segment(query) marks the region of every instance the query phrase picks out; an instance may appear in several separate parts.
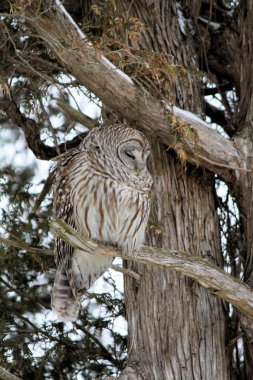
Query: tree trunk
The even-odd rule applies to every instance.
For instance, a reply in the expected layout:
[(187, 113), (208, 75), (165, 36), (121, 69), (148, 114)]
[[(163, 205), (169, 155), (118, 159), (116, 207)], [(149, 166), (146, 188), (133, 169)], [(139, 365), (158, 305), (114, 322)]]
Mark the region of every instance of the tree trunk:
[[(133, 278), (125, 277), (125, 297), (129, 334), (128, 342), (129, 356), (127, 366), (121, 375), (122, 379), (176, 380), (181, 379), (230, 379), (229, 363), (226, 353), (226, 312), (223, 304), (194, 281), (172, 272), (163, 271), (139, 264), (127, 263), (128, 267), (141, 275), (141, 281), (139, 286)], [(222, 262), (220, 242), (219, 223), (216, 213), (214, 182), (214, 176), (208, 172), (189, 167), (185, 168), (173, 154), (168, 153), (164, 147), (154, 142), (151, 167), (154, 183), (152, 207), (147, 243), (159, 247), (165, 247), (191, 252), (212, 258), (219, 266)], [(186, 37), (180, 29), (176, 2), (150, 1), (124, 2), (125, 8), (144, 23), (146, 28), (142, 38), (138, 43), (138, 48), (149, 49), (168, 54), (169, 63), (188, 68), (198, 64), (194, 60), (196, 46), (190, 36)], [(201, 113), (202, 107), (199, 79), (193, 74), (187, 78), (177, 75), (164, 97), (170, 99), (177, 105), (196, 113)]]
[[(246, 167), (253, 168), (253, 89), (252, 83), (253, 61), (253, 30), (252, 26), (253, 12), (253, 4), (251, 0), (246, 0), (240, 3), (238, 14), (237, 26), (238, 34), (238, 45), (235, 45), (233, 53), (236, 58), (233, 63), (238, 90), (240, 96), (238, 109), (235, 113), (236, 117), (235, 121), (238, 126), (238, 132), (234, 139), (235, 145), (239, 147), (242, 163)], [(253, 288), (253, 178), (252, 173), (241, 173), (238, 179), (235, 191), (235, 195), (239, 209), (240, 217), (240, 228), (241, 236), (238, 237), (242, 267), (240, 274), (249, 285)], [(244, 337), (243, 341), (244, 345), (245, 377), (248, 380), (253, 380), (253, 319), (245, 316), (239, 313), (239, 319), (241, 324), (241, 328), (244, 333)]]
[[(195, 282), (173, 272), (157, 270), (152, 267), (128, 263), (128, 267), (141, 275), (141, 280), (139, 287), (133, 279), (126, 277), (125, 282), (125, 295), (127, 315), (129, 327), (129, 355), (128, 366), (134, 370), (128, 378), (133, 379), (209, 379), (230, 379), (230, 374), (225, 350), (226, 342), (225, 325), (226, 321), (224, 305), (218, 300)], [(150, 230), (148, 242), (155, 246), (194, 252), (200, 255), (204, 253), (214, 259), (216, 263), (221, 263), (220, 238), (213, 189), (214, 184), (212, 174), (189, 168), (185, 171), (177, 160), (166, 153), (163, 147), (154, 146), (152, 165), (152, 173), (154, 177), (154, 196), (151, 217), (151, 222), (157, 227)]]

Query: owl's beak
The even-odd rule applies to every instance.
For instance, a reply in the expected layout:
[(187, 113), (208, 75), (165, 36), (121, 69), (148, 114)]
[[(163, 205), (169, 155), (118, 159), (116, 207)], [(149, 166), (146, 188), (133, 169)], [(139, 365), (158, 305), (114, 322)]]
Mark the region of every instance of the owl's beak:
[(141, 170), (139, 169), (135, 169), (135, 172), (136, 176), (139, 176), (141, 172)]
[(144, 152), (140, 150), (136, 149), (134, 149), (132, 150), (127, 152), (129, 156), (130, 155), (131, 155), (134, 168), (134, 171), (136, 176), (140, 176), (141, 172), (145, 169), (146, 165), (147, 158), (149, 154), (149, 152)]
[(141, 151), (135, 150), (134, 155), (135, 159), (134, 163), (134, 167), (135, 175), (138, 177), (145, 168), (146, 168), (147, 164), (147, 160), (150, 153), (150, 151)]
[(135, 153), (135, 157), (134, 166), (136, 176), (139, 176), (144, 169), (146, 165), (146, 159), (143, 158), (141, 154), (137, 155)]

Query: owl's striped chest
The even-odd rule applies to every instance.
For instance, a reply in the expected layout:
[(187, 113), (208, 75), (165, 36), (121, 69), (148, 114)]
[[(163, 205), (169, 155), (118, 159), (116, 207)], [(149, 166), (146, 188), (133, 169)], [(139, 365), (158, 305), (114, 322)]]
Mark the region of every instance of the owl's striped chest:
[(145, 229), (149, 212), (149, 197), (130, 187), (121, 183), (117, 183), (114, 179), (97, 175), (87, 170), (80, 180), (73, 183), (71, 198), (72, 198), (74, 216), (76, 225), (82, 234), (97, 240), (116, 245), (125, 250), (131, 252), (137, 248), (144, 241)]

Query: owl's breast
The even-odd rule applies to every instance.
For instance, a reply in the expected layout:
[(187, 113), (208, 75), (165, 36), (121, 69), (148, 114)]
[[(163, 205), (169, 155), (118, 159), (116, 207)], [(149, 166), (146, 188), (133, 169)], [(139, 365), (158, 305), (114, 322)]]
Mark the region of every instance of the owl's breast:
[(122, 183), (118, 183), (113, 179), (92, 174), (87, 172), (83, 180), (74, 184), (72, 192), (72, 197), (74, 216), (76, 224), (82, 234), (96, 240), (115, 245), (129, 253), (135, 251), (138, 247), (144, 241), (146, 224), (148, 220), (150, 204), (149, 196)]

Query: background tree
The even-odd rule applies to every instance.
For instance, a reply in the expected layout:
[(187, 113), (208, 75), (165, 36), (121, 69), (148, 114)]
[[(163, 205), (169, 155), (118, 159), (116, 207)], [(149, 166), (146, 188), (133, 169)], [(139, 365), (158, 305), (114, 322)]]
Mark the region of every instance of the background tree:
[[(24, 133), (27, 145), (38, 159), (48, 160), (79, 143), (81, 137), (73, 135), (78, 122), (90, 128), (96, 123), (70, 106), (71, 88), (95, 94), (102, 103), (102, 117), (104, 122), (122, 121), (142, 130), (149, 136), (152, 146), (150, 169), (154, 178), (153, 204), (146, 242), (152, 246), (191, 253), (198, 273), (193, 276), (184, 260), (181, 271), (189, 277), (136, 260), (126, 262), (124, 266), (140, 275), (140, 282), (130, 276), (125, 276), (125, 305), (128, 324), (128, 359), (120, 379), (252, 379), (253, 337), (251, 289), (252, 281), (252, 125), (253, 6), (250, 1), (143, 1), (64, 1), (64, 9), (59, 1), (25, 2), (21, 1), (3, 2), (1, 21), (2, 98), (0, 103), (3, 124), (15, 131), (17, 139), (21, 139), (20, 130)], [(28, 186), (34, 172), (32, 168), (14, 174), (12, 167), (3, 168), (2, 192), (9, 205), (2, 217), (6, 233), (4, 244), (14, 246), (1, 256), (2, 278), (1, 282), (2, 304), (1, 332), (5, 338), (2, 353), (2, 365), (23, 378), (69, 379), (81, 372), (86, 380), (97, 375), (105, 377), (124, 367), (124, 342), (112, 329), (113, 319), (124, 312), (123, 302), (108, 295), (94, 296), (98, 302), (105, 302), (110, 318), (92, 319), (88, 307), (83, 309), (78, 322), (71, 327), (55, 322), (48, 321), (41, 325), (30, 317), (38, 315), (42, 307), (49, 308), (49, 288), (46, 281), (44, 297), (38, 292), (37, 273), (53, 265), (51, 256), (45, 256), (52, 243), (48, 233), (50, 210), (50, 197), (35, 201), (36, 191)], [(227, 288), (218, 288), (214, 273), (220, 273), (234, 285), (234, 294)], [(111, 331), (113, 343), (106, 346), (97, 338), (104, 327)], [(42, 338), (46, 345), (39, 359), (33, 356), (31, 347)], [(196, 116), (216, 124), (218, 131), (211, 129)], [(59, 127), (52, 119), (63, 111), (64, 116)], [(199, 269), (200, 262), (207, 269), (205, 276)], [(222, 197), (218, 191), (220, 183), (224, 183)], [(225, 272), (214, 272), (217, 265)], [(43, 195), (50, 189), (47, 182)], [(179, 271), (175, 263), (170, 266)]]

